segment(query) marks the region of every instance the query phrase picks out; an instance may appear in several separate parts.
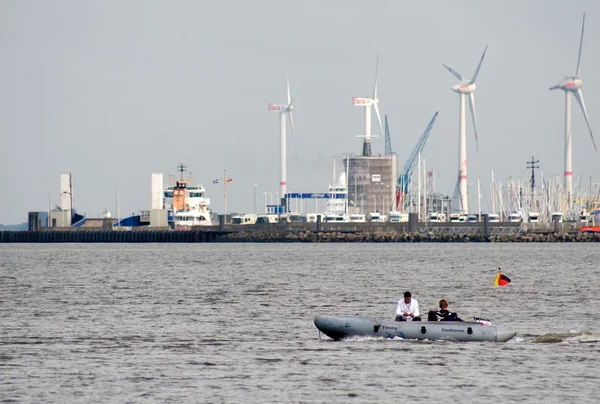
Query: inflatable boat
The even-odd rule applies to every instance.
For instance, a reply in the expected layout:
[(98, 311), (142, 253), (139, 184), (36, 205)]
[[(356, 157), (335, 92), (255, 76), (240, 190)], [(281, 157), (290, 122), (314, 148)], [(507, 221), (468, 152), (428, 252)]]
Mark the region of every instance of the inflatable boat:
[(473, 321), (421, 321), (399, 322), (358, 315), (329, 316), (317, 315), (314, 320), (314, 324), (322, 333), (335, 340), (358, 336), (392, 338), (398, 337), (404, 339), (429, 340), (476, 341), (506, 342), (516, 335), (516, 330), (500, 325), (494, 324), (490, 321), (477, 318)]

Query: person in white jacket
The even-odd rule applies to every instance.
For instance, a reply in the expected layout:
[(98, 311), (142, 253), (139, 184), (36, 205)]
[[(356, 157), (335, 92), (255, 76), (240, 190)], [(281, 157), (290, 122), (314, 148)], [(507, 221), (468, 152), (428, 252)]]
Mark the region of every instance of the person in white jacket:
[(417, 300), (411, 298), (411, 294), (408, 290), (404, 294), (404, 298), (398, 301), (396, 311), (396, 316), (395, 321), (421, 321), (421, 317), (419, 315), (419, 311), (418, 304)]

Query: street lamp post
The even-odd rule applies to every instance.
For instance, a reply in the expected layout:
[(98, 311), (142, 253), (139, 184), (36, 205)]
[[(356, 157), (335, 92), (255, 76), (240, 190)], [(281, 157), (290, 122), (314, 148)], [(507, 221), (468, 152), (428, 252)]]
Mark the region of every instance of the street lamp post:
[[(472, 185), (475, 185), (472, 183), (467, 183), (467, 190), (469, 197), (471, 194), (470, 189)], [(472, 198), (468, 197), (469, 201), (468, 201), (470, 206), (473, 206), (470, 203), (470, 199)], [(470, 212), (466, 212), (465, 215), (468, 215), (469, 213)]]
[(256, 208), (256, 190), (257, 184), (254, 184), (254, 188), (253, 201), (253, 213), (257, 213)]
[(267, 211), (267, 192), (265, 191), (263, 192), (264, 200), (264, 212), (266, 215)]

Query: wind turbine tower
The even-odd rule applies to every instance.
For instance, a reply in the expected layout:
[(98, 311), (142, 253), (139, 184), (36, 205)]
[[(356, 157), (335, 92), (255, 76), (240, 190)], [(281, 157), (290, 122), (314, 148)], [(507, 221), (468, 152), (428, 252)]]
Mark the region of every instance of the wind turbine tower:
[(475, 82), (487, 50), (487, 44), (483, 53), (472, 79), (466, 79), (459, 73), (444, 64), (443, 66), (461, 82), (451, 88), (453, 91), (459, 94), (459, 181), (458, 186), (459, 190), (460, 202), (455, 210), (459, 213), (464, 214), (468, 214), (467, 173), (466, 134), (466, 116), (465, 107), (467, 94), (469, 97), (469, 101), (475, 136), (476, 143), (478, 151), (475, 105), (474, 92), (476, 88)]
[(377, 95), (378, 85), (377, 79), (378, 71), (379, 47), (377, 51), (376, 70), (373, 94), (371, 98), (363, 97), (352, 97), (354, 106), (365, 107), (365, 125), (364, 134), (356, 137), (364, 138), (362, 156), (353, 156), (349, 155), (344, 158), (344, 167), (346, 172), (348, 209), (348, 213), (362, 212), (364, 214), (387, 214), (395, 208), (396, 185), (398, 180), (397, 170), (397, 156), (392, 153), (384, 155), (372, 155), (371, 142), (372, 134), (371, 109), (375, 110), (379, 126), (380, 134), (384, 137), (384, 133), (378, 104), (379, 100)]
[(585, 12), (583, 18), (580, 43), (578, 59), (575, 76), (565, 78), (563, 81), (549, 88), (549, 90), (554, 90), (559, 89), (565, 91), (565, 146), (564, 169), (564, 184), (569, 206), (572, 198), (572, 160), (571, 137), (571, 93), (575, 98), (579, 104), (583, 113), (595, 150), (597, 150), (590, 125), (588, 117), (582, 92), (583, 81), (580, 77), (580, 65), (584, 32), (585, 18)]
[(363, 149), (363, 156), (367, 157), (372, 155), (371, 144), (371, 137), (378, 137), (371, 135), (371, 107), (373, 107), (376, 113), (381, 134), (383, 135), (383, 129), (381, 121), (380, 114), (378, 107), (377, 88), (378, 60), (379, 55), (379, 49), (377, 52), (376, 73), (375, 78), (373, 98), (359, 97), (352, 97), (354, 106), (365, 107), (365, 134), (356, 136), (359, 138), (364, 138)]
[[(287, 165), (286, 160), (286, 115), (289, 116), (290, 123), (293, 139), (295, 135), (293, 119), (293, 112), (294, 107), (292, 101), (289, 80), (289, 75), (287, 81), (287, 104), (284, 105), (268, 104), (268, 111), (275, 111), (279, 112), (280, 118), (280, 193), (281, 201), (285, 200), (287, 190), (286, 169)], [(279, 200), (279, 204), (284, 205)]]

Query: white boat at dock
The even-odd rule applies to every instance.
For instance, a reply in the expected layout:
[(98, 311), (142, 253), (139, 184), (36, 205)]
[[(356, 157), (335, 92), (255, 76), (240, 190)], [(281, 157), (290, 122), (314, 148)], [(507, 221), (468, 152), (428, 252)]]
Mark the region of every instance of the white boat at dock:
[(185, 228), (195, 226), (208, 226), (212, 225), (210, 206), (210, 199), (205, 196), (205, 189), (202, 184), (190, 185), (192, 179), (191, 174), (188, 180), (185, 180), (183, 174), (187, 169), (181, 162), (177, 169), (180, 173), (180, 179), (175, 181), (174, 185), (167, 186), (164, 191), (164, 206), (172, 212), (175, 228)]

